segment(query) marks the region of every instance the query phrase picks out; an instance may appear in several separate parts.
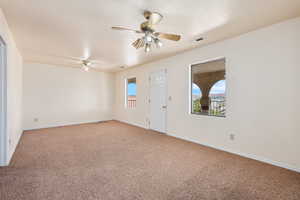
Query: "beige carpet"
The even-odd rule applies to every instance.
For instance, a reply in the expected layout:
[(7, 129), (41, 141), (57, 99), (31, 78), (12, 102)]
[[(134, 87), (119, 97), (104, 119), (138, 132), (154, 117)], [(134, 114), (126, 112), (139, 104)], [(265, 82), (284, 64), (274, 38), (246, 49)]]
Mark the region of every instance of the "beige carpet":
[(147, 200), (187, 200), (191, 199), (198, 200), (257, 200), (262, 199), (277, 200), (300, 200), (300, 174), (259, 162), (177, 139), (154, 132), (117, 122), (111, 122), (45, 129), (25, 132), (14, 156), (10, 167), (0, 168), (0, 200), (99, 200), (132, 200), (136, 199)]

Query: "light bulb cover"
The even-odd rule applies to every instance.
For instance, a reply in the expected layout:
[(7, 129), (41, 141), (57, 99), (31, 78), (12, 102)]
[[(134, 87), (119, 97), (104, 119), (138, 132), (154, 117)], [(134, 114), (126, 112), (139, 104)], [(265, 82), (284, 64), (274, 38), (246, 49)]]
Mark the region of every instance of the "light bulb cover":
[(162, 43), (158, 38), (155, 38), (154, 42), (155, 42), (157, 48), (163, 47), (162, 46), (163, 44)]
[(87, 66), (83, 66), (82, 69), (86, 72), (90, 71), (89, 70), (89, 67)]
[(144, 39), (145, 43), (149, 43), (153, 42), (153, 39), (150, 33), (146, 33)]
[(150, 44), (146, 44), (145, 49), (145, 51), (146, 53), (150, 51), (151, 49), (151, 45)]

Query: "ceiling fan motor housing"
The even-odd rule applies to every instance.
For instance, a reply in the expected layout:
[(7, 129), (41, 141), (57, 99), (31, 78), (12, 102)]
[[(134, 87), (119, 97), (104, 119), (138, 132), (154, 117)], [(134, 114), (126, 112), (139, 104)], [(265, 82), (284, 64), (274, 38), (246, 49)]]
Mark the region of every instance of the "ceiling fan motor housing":
[(140, 26), (140, 29), (144, 32), (152, 32), (150, 33), (154, 32), (154, 31), (150, 25), (148, 21), (143, 22)]
[(152, 13), (150, 11), (146, 10), (145, 12), (144, 10), (144, 17), (148, 20), (149, 20)]

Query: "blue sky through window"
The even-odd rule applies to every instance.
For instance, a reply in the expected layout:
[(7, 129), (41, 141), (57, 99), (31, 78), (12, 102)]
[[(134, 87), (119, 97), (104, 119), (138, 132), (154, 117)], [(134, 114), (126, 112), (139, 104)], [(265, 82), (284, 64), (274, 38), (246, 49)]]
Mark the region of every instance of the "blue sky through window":
[(129, 83), (128, 86), (127, 91), (128, 89), (128, 96), (136, 96), (136, 83)]
[(198, 95), (196, 96), (200, 95), (199, 96), (201, 95), (201, 91), (199, 87), (195, 84), (193, 83), (192, 90), (192, 94), (194, 95)]
[(210, 91), (210, 94), (224, 94), (226, 89), (226, 82), (225, 80), (221, 80), (217, 82), (213, 85), (213, 86)]
[[(210, 93), (213, 94), (224, 94), (226, 89), (226, 82), (225, 80), (221, 80), (214, 84), (214, 85), (211, 89)], [(192, 91), (193, 95), (199, 95), (199, 96), (201, 95), (201, 91), (199, 87), (195, 84), (193, 82)]]

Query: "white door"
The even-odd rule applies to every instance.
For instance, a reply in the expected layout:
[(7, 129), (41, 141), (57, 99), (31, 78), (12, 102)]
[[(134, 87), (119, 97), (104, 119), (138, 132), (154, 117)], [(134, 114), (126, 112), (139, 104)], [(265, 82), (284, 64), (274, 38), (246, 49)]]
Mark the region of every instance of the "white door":
[(149, 124), (150, 129), (154, 130), (159, 132), (166, 133), (166, 125), (167, 103), (167, 81), (166, 76), (167, 71), (165, 70), (158, 70), (160, 71), (153, 72), (151, 73), (149, 78), (150, 90), (149, 100), (150, 104), (150, 116), (149, 120), (150, 126)]

